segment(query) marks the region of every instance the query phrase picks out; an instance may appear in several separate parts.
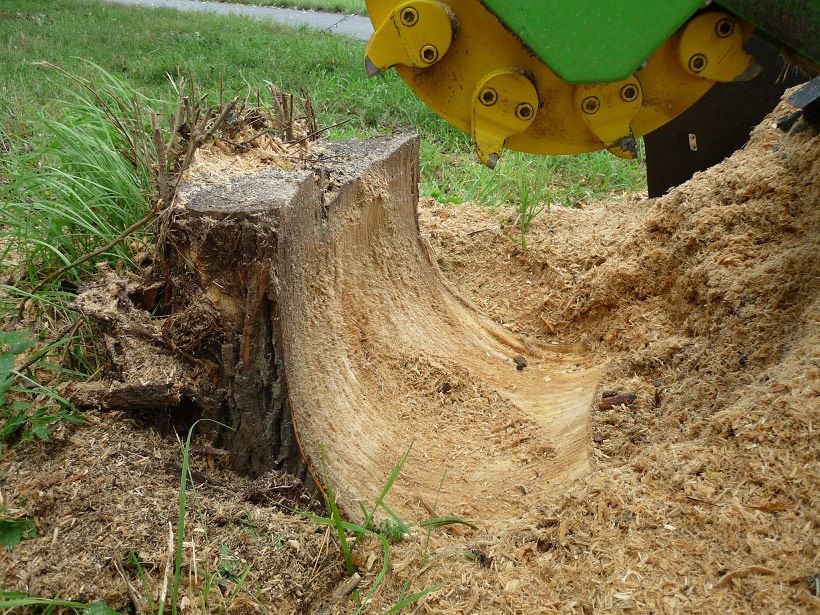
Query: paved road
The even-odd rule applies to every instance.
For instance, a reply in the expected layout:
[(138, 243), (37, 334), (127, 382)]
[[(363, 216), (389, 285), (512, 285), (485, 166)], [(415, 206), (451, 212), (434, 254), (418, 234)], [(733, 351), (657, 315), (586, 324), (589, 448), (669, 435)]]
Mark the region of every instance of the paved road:
[(257, 19), (271, 21), (295, 27), (304, 26), (323, 31), (347, 36), (361, 40), (368, 40), (374, 31), (369, 19), (365, 17), (312, 11), (306, 11), (249, 5), (232, 4), (223, 2), (204, 2), (192, 0), (106, 0), (114, 3), (155, 8), (169, 8), (182, 11), (194, 11), (221, 14), (242, 15)]

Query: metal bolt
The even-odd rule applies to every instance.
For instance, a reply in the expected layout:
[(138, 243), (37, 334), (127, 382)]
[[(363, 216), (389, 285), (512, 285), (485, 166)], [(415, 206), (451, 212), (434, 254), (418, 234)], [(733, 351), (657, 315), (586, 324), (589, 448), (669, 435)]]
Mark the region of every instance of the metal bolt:
[(417, 10), (411, 7), (407, 7), (401, 11), (401, 20), (404, 25), (409, 27), (413, 26), (418, 22), (419, 16)]
[(516, 109), (516, 116), (521, 120), (525, 121), (529, 121), (532, 117), (534, 113), (533, 105), (525, 102), (519, 104)]
[(735, 24), (733, 20), (727, 18), (723, 18), (716, 23), (715, 31), (718, 37), (722, 38), (726, 38), (732, 35), (735, 28)]
[(689, 60), (689, 67), (690, 71), (697, 73), (702, 71), (706, 66), (708, 62), (706, 56), (702, 54), (696, 54), (691, 56)]
[(487, 106), (491, 106), (495, 104), (498, 99), (498, 95), (495, 89), (487, 87), (489, 88), (483, 89), (479, 95), (479, 98), (482, 103)]
[(622, 87), (620, 91), (620, 95), (621, 99), (625, 102), (632, 102), (638, 98), (639, 92), (638, 87), (633, 84), (627, 84)]
[(600, 108), (600, 101), (596, 96), (591, 96), (586, 98), (582, 102), (582, 110), (587, 114), (593, 114), (597, 113)]
[(438, 60), (439, 56), (438, 50), (434, 46), (430, 45), (426, 45), (421, 49), (420, 56), (423, 61), (428, 64), (433, 64)]

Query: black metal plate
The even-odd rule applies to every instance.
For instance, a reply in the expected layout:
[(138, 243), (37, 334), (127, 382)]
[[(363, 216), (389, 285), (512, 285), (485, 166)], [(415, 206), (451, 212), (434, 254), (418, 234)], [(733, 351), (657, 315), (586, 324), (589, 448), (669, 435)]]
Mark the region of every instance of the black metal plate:
[(747, 82), (718, 84), (703, 98), (673, 121), (644, 137), (647, 165), (647, 180), (650, 197), (660, 196), (670, 189), (688, 180), (697, 172), (720, 162), (745, 144), (751, 131), (778, 103), (786, 89), (806, 81), (807, 77), (794, 67), (788, 67), (777, 49), (755, 36), (746, 47), (763, 69), (757, 77)]

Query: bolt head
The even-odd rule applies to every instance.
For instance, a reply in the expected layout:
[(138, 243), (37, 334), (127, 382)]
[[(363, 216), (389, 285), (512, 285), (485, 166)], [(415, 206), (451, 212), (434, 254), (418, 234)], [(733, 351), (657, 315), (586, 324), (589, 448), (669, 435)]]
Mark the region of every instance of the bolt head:
[(715, 32), (719, 38), (727, 38), (733, 34), (735, 29), (735, 23), (732, 19), (724, 18), (719, 20), (715, 27)]
[(490, 106), (495, 105), (498, 99), (498, 95), (495, 89), (488, 87), (480, 91), (479, 98), (480, 102), (486, 106)]
[(698, 73), (704, 70), (708, 63), (706, 56), (702, 54), (695, 54), (690, 57), (688, 65), (690, 70), (695, 73)]
[(620, 95), (621, 99), (625, 102), (631, 102), (635, 101), (638, 97), (640, 92), (637, 86), (631, 83), (623, 86), (620, 91)]
[(421, 60), (427, 64), (431, 64), (435, 63), (439, 59), (439, 55), (438, 51), (435, 46), (431, 45), (426, 45), (421, 48), (420, 55)]
[(516, 109), (516, 114), (517, 118), (523, 121), (527, 121), (531, 120), (534, 114), (534, 110), (532, 105), (528, 103), (524, 102), (519, 104)]
[(589, 96), (583, 100), (581, 106), (584, 113), (591, 115), (597, 113), (600, 108), (600, 101), (597, 97), (593, 96)]
[(411, 27), (415, 25), (418, 21), (419, 17), (417, 10), (411, 7), (407, 7), (402, 10), (400, 17), (402, 22), (405, 26)]

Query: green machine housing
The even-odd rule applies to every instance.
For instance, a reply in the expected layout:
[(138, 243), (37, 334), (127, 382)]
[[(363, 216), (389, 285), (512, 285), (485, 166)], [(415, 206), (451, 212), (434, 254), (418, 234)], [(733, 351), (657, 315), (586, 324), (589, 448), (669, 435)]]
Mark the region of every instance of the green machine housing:
[[(561, 78), (573, 84), (620, 81), (636, 71), (662, 43), (668, 39), (692, 16), (710, 3), (702, 0), (590, 0), (583, 2), (560, 0), (482, 0), (485, 5), (535, 54)], [(820, 68), (820, 0), (724, 0), (719, 4), (729, 12), (755, 25), (762, 35), (793, 57)]]

